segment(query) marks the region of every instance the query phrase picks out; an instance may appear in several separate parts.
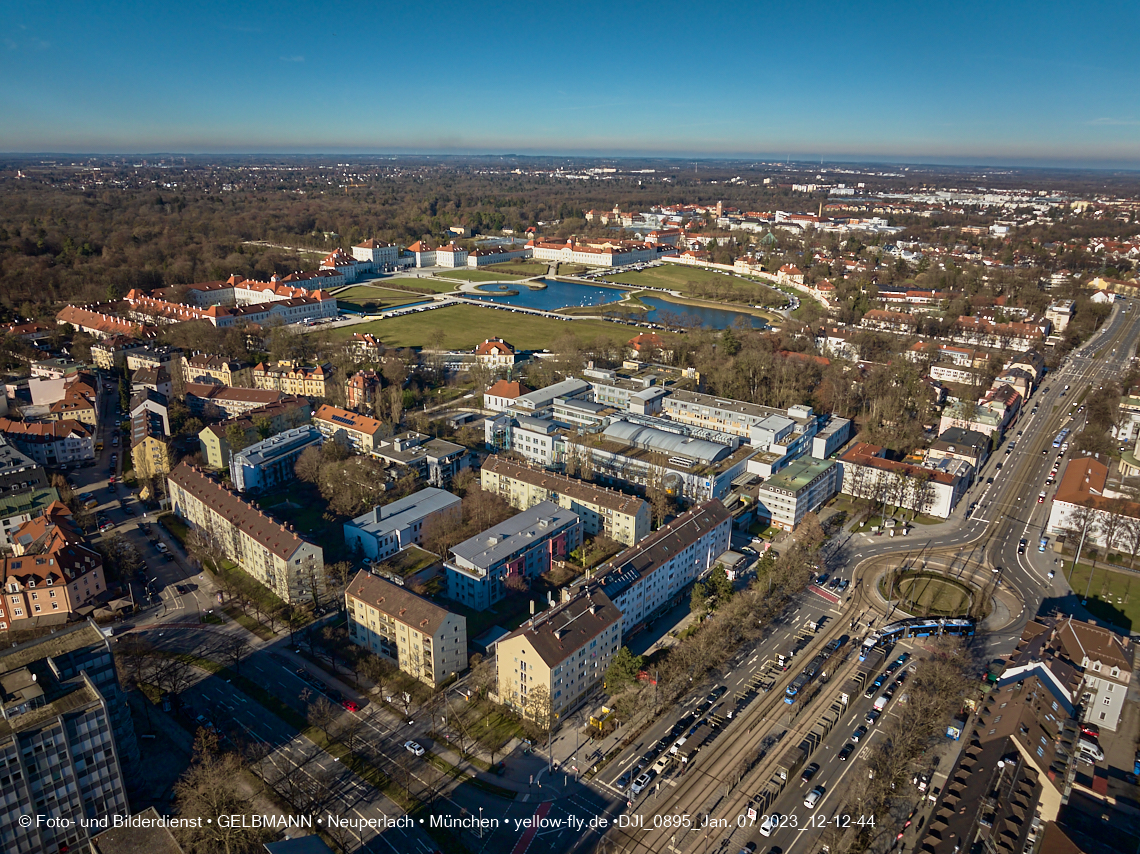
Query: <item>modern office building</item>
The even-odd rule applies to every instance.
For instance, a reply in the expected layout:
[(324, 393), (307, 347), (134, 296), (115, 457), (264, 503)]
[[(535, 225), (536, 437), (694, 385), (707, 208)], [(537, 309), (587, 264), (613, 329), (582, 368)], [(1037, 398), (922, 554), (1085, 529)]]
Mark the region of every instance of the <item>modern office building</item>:
[(841, 485), (841, 477), (839, 465), (834, 460), (822, 460), (806, 457), (797, 460), (770, 477), (759, 486), (757, 514), (760, 520), (786, 531), (793, 531), (808, 513), (814, 512), (839, 492)]
[(468, 467), (468, 451), (464, 446), (416, 432), (407, 432), (374, 443), (372, 455), (389, 463), (409, 468), (431, 486), (446, 488), (459, 472)]
[(468, 668), (466, 619), (404, 588), (362, 570), (350, 582), (345, 593), (350, 641), (392, 661), (403, 671), (432, 686), (436, 686)]

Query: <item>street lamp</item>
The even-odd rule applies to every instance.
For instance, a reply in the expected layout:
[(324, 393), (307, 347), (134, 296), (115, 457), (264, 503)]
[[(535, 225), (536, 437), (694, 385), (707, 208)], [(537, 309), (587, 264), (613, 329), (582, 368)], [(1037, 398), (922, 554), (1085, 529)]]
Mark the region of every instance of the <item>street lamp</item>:
[(479, 838), (482, 839), (483, 837), (483, 822), (482, 818), (483, 808), (481, 805), (479, 808)]

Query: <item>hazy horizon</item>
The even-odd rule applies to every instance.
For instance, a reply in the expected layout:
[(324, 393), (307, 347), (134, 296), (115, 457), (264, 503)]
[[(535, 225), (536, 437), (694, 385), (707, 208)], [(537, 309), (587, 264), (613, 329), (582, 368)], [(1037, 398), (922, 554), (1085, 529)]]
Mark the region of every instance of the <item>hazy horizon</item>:
[(1115, 61), (1103, 45), (1104, 32), (1129, 32), (1140, 20), (1140, 7), (1083, 3), (1077, 16), (1068, 3), (958, 4), (950, 9), (889, 2), (866, 8), (828, 2), (807, 19), (798, 7), (659, 4), (647, 10), (590, 3), (504, 15), (498, 7), (443, 3), (427, 14), (412, 4), (344, 4), (315, 10), (291, 4), (196, 4), (191, 8), (120, 2), (99, 8), (68, 0), (50, 7), (9, 9), (0, 62), (9, 85), (0, 92), (0, 150), (10, 154), (109, 155), (164, 151), (190, 155), (494, 155), (746, 159), (946, 165), (1115, 169), (1140, 169), (1140, 68)]

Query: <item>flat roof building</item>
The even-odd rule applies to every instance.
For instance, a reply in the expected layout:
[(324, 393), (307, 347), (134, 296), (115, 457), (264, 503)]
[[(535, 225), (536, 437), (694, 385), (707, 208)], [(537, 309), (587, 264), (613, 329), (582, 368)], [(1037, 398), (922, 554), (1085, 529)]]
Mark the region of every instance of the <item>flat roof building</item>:
[(822, 460), (806, 457), (795, 461), (763, 482), (758, 489), (758, 515), (768, 520), (771, 525), (786, 531), (793, 531), (808, 513), (814, 512), (838, 493), (841, 485), (841, 477), (839, 465), (834, 460)]
[(388, 504), (376, 507), (344, 524), (345, 545), (351, 550), (358, 545), (362, 554), (372, 560), (384, 560), (409, 546), (421, 544), (424, 532), (433, 519), (441, 516), (454, 518), (458, 525), (462, 502), (459, 497), (438, 488), (428, 487)]
[(604, 535), (618, 542), (631, 546), (649, 534), (651, 526), (649, 506), (645, 500), (574, 478), (527, 466), (493, 454), (485, 461), (481, 470), (481, 484), (484, 491), (500, 496), (517, 509), (526, 510), (544, 501), (550, 501), (576, 513), (582, 521), (585, 536)]
[(469, 607), (480, 609), (488, 608), (506, 596), (505, 579), (514, 576), (528, 582), (551, 569), (552, 561), (564, 559), (582, 543), (582, 524), (577, 514), (549, 501), (544, 501), (451, 548), (451, 558), (444, 563), (448, 584), (448, 597)]
[(239, 492), (256, 492), (268, 490), (295, 479), (294, 468), (297, 460), (306, 449), (313, 446), (320, 447), (325, 437), (315, 425), (306, 425), (287, 430), (256, 443), (233, 455), (230, 464), (231, 481)]

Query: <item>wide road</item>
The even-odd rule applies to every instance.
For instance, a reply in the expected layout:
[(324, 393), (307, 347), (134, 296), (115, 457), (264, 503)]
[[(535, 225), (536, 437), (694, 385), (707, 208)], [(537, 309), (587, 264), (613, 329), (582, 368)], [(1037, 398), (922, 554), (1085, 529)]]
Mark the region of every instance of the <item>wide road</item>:
[[(1122, 375), (1140, 336), (1131, 301), (1117, 303), (1104, 327), (1052, 373), (1025, 407), (1006, 441), (979, 473), (977, 482), (946, 524), (917, 528), (906, 538), (850, 536), (829, 548), (828, 565), (855, 565), (856, 584), (848, 593), (841, 618), (823, 628), (803, 653), (804, 661), (830, 639), (845, 634), (868, 613), (879, 617), (882, 603), (871, 592), (878, 558), (898, 563), (901, 556), (937, 562), (952, 556), (970, 561), (975, 579), (979, 568), (990, 569), (994, 590), (1000, 585), (1012, 586), (1025, 605), (989, 640), (994, 652), (1013, 644), (1046, 595), (1068, 594), (1061, 572), (1049, 579), (1052, 555), (1027, 549), (1025, 554), (1018, 554), (1019, 541), (1045, 524), (1048, 500), (1038, 504), (1038, 496), (1057, 458), (1051, 443), (1062, 425), (1080, 428), (1069, 406), (1088, 387)], [(675, 852), (727, 845), (727, 829), (681, 832), (664, 824), (668, 817), (709, 815), (732, 823), (748, 804), (748, 774), (740, 784), (734, 782), (740, 758), (755, 754), (768, 737), (788, 729), (786, 738), (750, 773), (760, 776), (770, 772), (776, 753), (799, 740), (799, 719), (810, 725), (819, 712), (815, 705), (793, 722), (780, 707), (780, 694), (799, 667), (776, 675), (772, 692), (749, 704), (680, 775), (653, 780), (630, 810), (640, 816), (641, 828), (615, 828), (607, 837), (607, 850), (635, 852)], [(680, 711), (667, 722), (658, 722), (642, 744), (655, 745), (641, 761), (649, 762), (669, 736), (668, 724), (681, 716)], [(626, 773), (638, 764), (634, 755), (622, 756), (606, 783), (628, 792)], [(744, 665), (737, 659), (727, 681), (739, 686), (756, 661)], [(817, 702), (824, 710), (847, 671), (842, 671)], [(856, 720), (860, 711), (857, 703), (848, 716)], [(764, 648), (772, 655), (777, 647), (765, 641)], [(795, 839), (780, 846), (787, 852)]]

